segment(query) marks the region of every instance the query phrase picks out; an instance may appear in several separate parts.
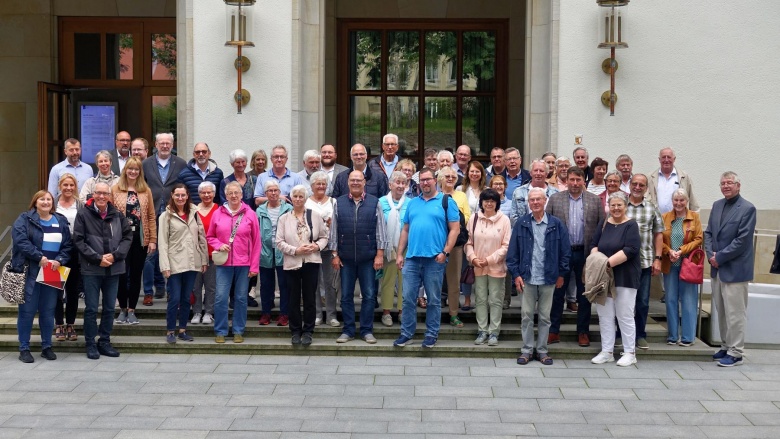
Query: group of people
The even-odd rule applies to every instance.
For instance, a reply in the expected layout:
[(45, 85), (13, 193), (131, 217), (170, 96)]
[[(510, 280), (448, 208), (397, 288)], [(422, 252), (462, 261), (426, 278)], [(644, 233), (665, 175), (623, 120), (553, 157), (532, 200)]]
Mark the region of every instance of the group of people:
[[(503, 311), (515, 294), (522, 294), (522, 346), (518, 364), (553, 362), (547, 346), (558, 342), (563, 310), (577, 313), (578, 344), (590, 346), (589, 322), (594, 301), (599, 318), (601, 349), (593, 363), (614, 361), (613, 349), (622, 345), (621, 367), (636, 363), (636, 349), (649, 349), (646, 336), (651, 276), (664, 272), (669, 344), (688, 346), (694, 344), (698, 288), (679, 277), (682, 259), (704, 243), (713, 272), (713, 296), (719, 312), (724, 345), (714, 358), (725, 366), (740, 364), (743, 344), (747, 281), (752, 278), (752, 239), (744, 238), (755, 226), (755, 207), (739, 196), (739, 178), (730, 171), (720, 177), (724, 200), (715, 203), (706, 232), (702, 227), (690, 177), (676, 168), (674, 150), (665, 147), (659, 154), (660, 167), (649, 175), (634, 173), (631, 157), (621, 154), (612, 173), (601, 157), (590, 161), (585, 147), (573, 150), (573, 160), (548, 152), (524, 171), (519, 150), (492, 148), (489, 167), (471, 158), (471, 148), (463, 144), (454, 151), (425, 149), (423, 169), (398, 155), (398, 135), (383, 135), (381, 153), (369, 161), (366, 146), (356, 143), (350, 150), (351, 167), (336, 164), (336, 149), (331, 143), (303, 153), (303, 169), (296, 173), (287, 168), (288, 150), (280, 144), (271, 149), (269, 159), (261, 149), (248, 158), (243, 150), (233, 150), (228, 157), (234, 172), (227, 177), (212, 159), (207, 143), (196, 143), (189, 163), (172, 154), (173, 134), (157, 134), (154, 154), (148, 156), (148, 142), (120, 131), (115, 149), (96, 154), (97, 175), (80, 158), (80, 143), (74, 138), (65, 142), (66, 160), (51, 169), (49, 191), (39, 191), (14, 226), (14, 269), (29, 265), (26, 301), (19, 309), (20, 360), (32, 362), (29, 345), (32, 318), (39, 311), (44, 359), (55, 359), (50, 339), (77, 340), (73, 326), (81, 283), (85, 294), (84, 333), (89, 358), (120, 355), (110, 344), (115, 302), (119, 298), (118, 324), (133, 324), (143, 278), (144, 305), (153, 304), (153, 294), (167, 291), (167, 342), (192, 341), (187, 324), (213, 323), (216, 343), (224, 343), (231, 332), (234, 344), (243, 342), (248, 304), (259, 289), (260, 325), (270, 324), (278, 288), (279, 308), (276, 325), (290, 327), (292, 345), (311, 345), (316, 326), (325, 323), (343, 329), (335, 342), (348, 343), (357, 336), (373, 345), (374, 307), (382, 306), (381, 324), (394, 326), (392, 311), (395, 296), (401, 333), (393, 345), (403, 348), (414, 341), (418, 307), (427, 308), (424, 349), (437, 345), (442, 305), (448, 308), (450, 325), (464, 327), (458, 312), (474, 309), (477, 322), (476, 344), (498, 345)], [(63, 294), (34, 281), (38, 269), (56, 269), (61, 263), (74, 269)], [(361, 306), (355, 310), (355, 284), (360, 283)], [(101, 293), (103, 305), (99, 330), (95, 320)], [(534, 314), (538, 314), (538, 335), (534, 334)], [(336, 308), (340, 289), (341, 323)]]

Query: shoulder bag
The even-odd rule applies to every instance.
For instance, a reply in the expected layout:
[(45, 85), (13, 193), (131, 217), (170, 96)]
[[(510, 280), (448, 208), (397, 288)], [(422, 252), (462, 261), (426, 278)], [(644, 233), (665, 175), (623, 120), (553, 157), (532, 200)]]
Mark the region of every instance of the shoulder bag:
[[(227, 261), (229, 252), (217, 250), (214, 250), (211, 255), (215, 265), (224, 265)], [(244, 214), (242, 212), (238, 217), (232, 229), (230, 238), (228, 243), (232, 246), (238, 228), (242, 220)]]
[(705, 257), (705, 253), (701, 248), (697, 248), (686, 257), (682, 259), (679, 279), (685, 281), (685, 282), (698, 285), (703, 283), (703, 264)]
[[(470, 285), (474, 284), (475, 280), (475, 276), (474, 267), (472, 264), (469, 264), (462, 273), (461, 277), (460, 282), (464, 284)], [(474, 217), (474, 222), (472, 226), (471, 237), (472, 244), (474, 242), (475, 234), (474, 235), (476, 225), (478, 220), (478, 212), (475, 212)]]

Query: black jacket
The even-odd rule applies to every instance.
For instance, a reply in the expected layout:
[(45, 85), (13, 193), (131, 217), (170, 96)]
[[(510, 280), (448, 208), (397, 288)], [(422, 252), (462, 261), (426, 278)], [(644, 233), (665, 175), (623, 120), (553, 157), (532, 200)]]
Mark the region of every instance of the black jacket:
[[(366, 182), (365, 185), (365, 192), (378, 198), (386, 195), (389, 191), (388, 179), (384, 172), (377, 172), (367, 165), (364, 173)], [(354, 167), (350, 167), (347, 171), (342, 172), (338, 174), (334, 181), (333, 188), (332, 197), (337, 198), (342, 195), (350, 193), (348, 182), (349, 174), (354, 171)]]
[[(74, 226), (73, 241), (80, 254), (81, 274), (86, 275), (112, 276), (126, 273), (125, 260), (132, 244), (133, 232), (125, 217), (109, 201), (106, 218), (102, 218), (94, 205), (94, 199), (90, 199), (84, 207), (78, 210)], [(112, 253), (115, 262), (110, 267), (101, 267), (102, 254)]]

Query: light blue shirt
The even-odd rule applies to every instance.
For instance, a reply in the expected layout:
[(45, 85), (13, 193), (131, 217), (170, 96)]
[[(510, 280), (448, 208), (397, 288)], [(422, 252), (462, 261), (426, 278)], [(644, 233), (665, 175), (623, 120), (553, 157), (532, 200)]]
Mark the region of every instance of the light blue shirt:
[(290, 193), (293, 187), (300, 185), (308, 186), (308, 182), (302, 177), (299, 174), (290, 172), (289, 168), (285, 168), (285, 172), (281, 177), (277, 177), (273, 172), (273, 168), (259, 175), (256, 183), (254, 197), (265, 197), (265, 183), (272, 179), (278, 183), (280, 191), (283, 196), (289, 196)]
[(59, 194), (59, 180), (62, 175), (66, 173), (72, 174), (76, 177), (78, 189), (76, 194), (77, 196), (86, 181), (93, 177), (93, 170), (91, 166), (81, 161), (75, 166), (69, 163), (67, 159), (53, 166), (50, 172), (48, 184), (48, 191), (52, 193), (53, 197), (56, 199)]
[(571, 246), (584, 245), (584, 215), (583, 198), (582, 194), (576, 199), (569, 194), (569, 224), (567, 224)]
[(544, 271), (545, 253), (545, 238), (548, 221), (548, 215), (545, 213), (541, 221), (537, 222), (533, 216), (531, 223), (534, 239), (532, 254), (531, 275), (530, 284), (535, 285), (544, 285), (545, 283)]
[(391, 162), (385, 162), (383, 154), (380, 154), (380, 160), (388, 179), (390, 178), (399, 160), (399, 156), (395, 154), (393, 161)]

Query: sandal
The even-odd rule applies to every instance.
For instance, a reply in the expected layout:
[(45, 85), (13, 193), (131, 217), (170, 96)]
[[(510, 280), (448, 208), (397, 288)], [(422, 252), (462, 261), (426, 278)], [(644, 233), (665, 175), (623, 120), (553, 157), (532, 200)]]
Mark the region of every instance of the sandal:
[(72, 341), (77, 341), (78, 337), (76, 332), (72, 325), (67, 325), (66, 330), (66, 332), (67, 340)]
[(522, 353), (517, 359), (517, 364), (521, 365), (525, 365), (529, 363), (531, 359), (531, 354), (529, 353)]
[(553, 359), (549, 356), (546, 354), (541, 355), (537, 354), (537, 358), (539, 362), (540, 362), (544, 365), (552, 365), (553, 363)]
[(462, 328), (464, 325), (457, 315), (453, 315), (455, 316), (451, 316), (450, 320), (450, 324), (458, 328)]
[(63, 325), (57, 325), (55, 329), (54, 335), (56, 340), (59, 341), (63, 341), (67, 338), (66, 337)]
[(423, 297), (419, 297), (417, 303), (419, 307), (424, 309), (427, 308), (427, 300)]

